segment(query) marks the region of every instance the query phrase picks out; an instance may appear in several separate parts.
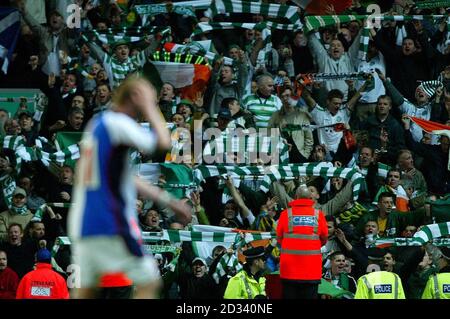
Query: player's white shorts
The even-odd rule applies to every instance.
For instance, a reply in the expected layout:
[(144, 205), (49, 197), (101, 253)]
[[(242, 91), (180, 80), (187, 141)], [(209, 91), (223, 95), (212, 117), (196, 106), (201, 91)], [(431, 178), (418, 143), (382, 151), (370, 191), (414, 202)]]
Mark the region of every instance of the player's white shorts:
[(160, 274), (156, 260), (150, 256), (138, 257), (130, 253), (122, 237), (118, 236), (96, 236), (79, 239), (73, 242), (72, 247), (72, 254), (74, 263), (80, 266), (80, 282), (81, 288), (91, 288), (98, 287), (99, 281), (101, 276), (106, 273), (112, 273), (123, 272), (137, 285), (150, 283), (159, 280)]

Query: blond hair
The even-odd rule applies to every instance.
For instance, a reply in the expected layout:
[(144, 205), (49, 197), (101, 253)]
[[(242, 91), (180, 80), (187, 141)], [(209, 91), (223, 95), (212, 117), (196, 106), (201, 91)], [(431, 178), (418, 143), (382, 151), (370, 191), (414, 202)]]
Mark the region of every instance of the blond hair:
[(118, 106), (122, 105), (126, 103), (130, 100), (132, 89), (136, 84), (142, 83), (146, 84), (152, 88), (154, 90), (154, 86), (148, 80), (143, 77), (136, 74), (135, 74), (128, 76), (120, 85), (115, 91), (112, 97), (112, 101), (114, 105)]

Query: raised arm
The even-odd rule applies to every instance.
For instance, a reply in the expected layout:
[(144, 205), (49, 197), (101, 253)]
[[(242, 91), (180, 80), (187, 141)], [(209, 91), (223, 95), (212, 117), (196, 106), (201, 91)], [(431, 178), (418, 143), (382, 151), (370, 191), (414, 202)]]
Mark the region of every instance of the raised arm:
[(32, 30), (38, 38), (41, 38), (42, 34), (46, 31), (46, 28), (41, 25), (33, 16), (28, 13), (25, 7), (25, 1), (18, 1), (18, 9), (21, 13), (26, 23), (30, 26)]
[(187, 225), (191, 220), (192, 216), (190, 207), (186, 204), (178, 200), (172, 196), (167, 192), (158, 187), (149, 184), (145, 181), (136, 176), (135, 179), (135, 185), (139, 194), (146, 198), (151, 200), (162, 206), (167, 207), (173, 211), (178, 221), (185, 225)]
[[(321, 58), (320, 60), (320, 57), (328, 54), (328, 53), (316, 35), (316, 32), (311, 32), (308, 37), (308, 45), (314, 58), (320, 65)], [(319, 69), (323, 69), (323, 64), (321, 67), (319, 64)]]
[(242, 216), (248, 220), (250, 224), (250, 225), (254, 223), (255, 218), (251, 211), (249, 209), (244, 202), (241, 195), (239, 193), (234, 186), (232, 179), (229, 175), (226, 179), (226, 185), (230, 192), (234, 200), (240, 208), (242, 213)]
[(353, 193), (352, 182), (348, 181), (346, 186), (338, 193), (336, 194), (334, 198), (324, 204), (322, 208), (322, 211), (329, 213), (330, 215), (334, 215), (342, 210), (346, 204), (352, 200)]
[(351, 113), (354, 109), (356, 104), (360, 98), (362, 93), (363, 92), (365, 91), (371, 80), (372, 81), (373, 81), (373, 77), (372, 76), (368, 79), (367, 79), (357, 92), (356, 92), (348, 102), (347, 105), (347, 107)]
[(374, 38), (375, 43), (377, 47), (383, 54), (385, 56), (386, 60), (393, 61), (393, 62), (397, 61), (397, 57), (396, 48), (394, 44), (392, 43), (387, 43), (383, 37), (384, 29), (380, 29), (382, 30), (379, 30)]
[(359, 32), (353, 41), (353, 42), (348, 51), (349, 56), (352, 62), (356, 61), (358, 57), (359, 50), (361, 37), (363, 30), (364, 26), (362, 26)]
[(145, 41), (148, 45), (143, 51), (143, 52), (145, 59), (142, 60), (146, 60), (152, 53), (154, 53), (160, 44), (162, 37), (161, 39), (157, 39), (153, 36), (149, 36)]
[(248, 61), (243, 50), (240, 50), (239, 55), (239, 57), (237, 63), (237, 84), (239, 89), (239, 93), (241, 97), (244, 95), (245, 89), (247, 83), (248, 73), (248, 69), (247, 64), (248, 66)]
[(89, 39), (84, 35), (82, 35), (81, 40), (87, 45), (89, 46), (90, 52), (93, 56), (95, 58), (102, 63), (105, 61), (106, 54), (100, 46), (95, 43), (96, 42), (91, 39)]
[(317, 104), (317, 103), (314, 99), (309, 91), (305, 88), (302, 92), (302, 96), (308, 106), (308, 110), (311, 111), (314, 109)]
[(413, 25), (416, 29), (418, 42), (419, 42), (422, 48), (422, 51), (425, 59), (429, 60), (433, 59), (436, 55), (436, 51), (432, 46), (429, 41), (428, 36), (424, 29), (422, 22), (423, 21), (417, 20), (413, 20)]
[(402, 105), (405, 101), (404, 97), (391, 82), (392, 81), (387, 80), (385, 76), (381, 71), (377, 69), (377, 72), (380, 78), (383, 83), (388, 94), (392, 99), (392, 100), (394, 106), (398, 106)]

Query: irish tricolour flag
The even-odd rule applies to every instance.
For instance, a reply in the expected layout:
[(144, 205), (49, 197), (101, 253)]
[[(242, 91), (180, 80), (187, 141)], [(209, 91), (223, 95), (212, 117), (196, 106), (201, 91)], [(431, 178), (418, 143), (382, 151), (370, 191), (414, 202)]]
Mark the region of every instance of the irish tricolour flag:
[[(446, 136), (450, 138), (450, 126), (435, 122), (421, 119), (416, 117), (410, 117), (410, 119), (424, 130), (425, 132), (433, 134), (438, 135)], [(450, 154), (449, 152), (449, 157), (448, 168), (450, 171)]]

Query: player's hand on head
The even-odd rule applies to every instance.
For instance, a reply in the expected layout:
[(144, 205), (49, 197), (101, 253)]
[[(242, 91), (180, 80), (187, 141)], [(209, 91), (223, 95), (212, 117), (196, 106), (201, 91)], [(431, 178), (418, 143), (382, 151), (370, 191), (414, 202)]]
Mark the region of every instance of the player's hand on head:
[(177, 217), (178, 220), (185, 225), (186, 225), (191, 222), (192, 218), (192, 210), (190, 206), (185, 202), (181, 201), (175, 201), (171, 208), (174, 212)]
[(157, 102), (157, 94), (156, 90), (143, 81), (136, 84), (132, 89), (130, 93), (130, 97), (132, 102), (137, 108), (141, 110), (146, 109), (150, 106), (151, 107), (155, 106)]

